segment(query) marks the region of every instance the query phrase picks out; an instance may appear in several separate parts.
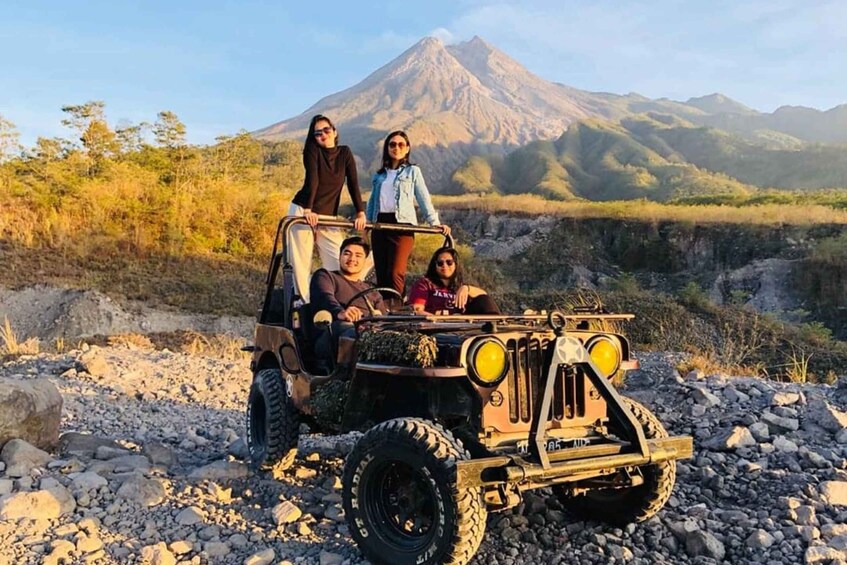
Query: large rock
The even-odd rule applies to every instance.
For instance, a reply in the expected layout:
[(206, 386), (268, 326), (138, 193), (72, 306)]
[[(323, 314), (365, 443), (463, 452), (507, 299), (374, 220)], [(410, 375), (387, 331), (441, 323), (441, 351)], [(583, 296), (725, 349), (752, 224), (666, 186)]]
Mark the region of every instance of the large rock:
[(17, 478), (27, 476), (33, 468), (40, 467), (45, 467), (53, 459), (49, 454), (21, 439), (14, 439), (9, 441), (5, 444), (0, 452), (0, 459), (6, 466), (6, 473), (9, 477), (13, 477)]
[(703, 445), (709, 449), (725, 451), (734, 450), (741, 447), (748, 447), (758, 444), (748, 428), (741, 426), (735, 426), (729, 429), (722, 430), (709, 440), (705, 441)]
[(109, 375), (112, 371), (110, 364), (106, 359), (102, 349), (98, 347), (91, 347), (89, 350), (81, 354), (77, 361), (79, 370), (86, 372), (95, 377), (104, 377)]
[(847, 506), (847, 481), (826, 481), (821, 484), (820, 491), (824, 499), (830, 504), (834, 506)]
[(11, 439), (19, 438), (42, 449), (53, 448), (58, 443), (62, 404), (62, 397), (54, 384), (46, 379), (31, 379), (23, 380), (0, 377), (0, 448)]
[(0, 498), (0, 520), (14, 520), (25, 518), (33, 520), (58, 518), (63, 515), (74, 511), (76, 504), (72, 496), (62, 486), (52, 486), (51, 488), (30, 492), (22, 492), (4, 496)]
[(67, 432), (62, 434), (59, 440), (59, 453), (68, 456), (78, 456), (92, 458), (100, 447), (106, 447), (116, 449), (122, 449), (118, 443), (110, 439), (97, 436), (90, 434), (75, 432)]
[(143, 507), (151, 507), (159, 504), (166, 498), (166, 491), (161, 481), (155, 478), (149, 479), (140, 475), (134, 475), (123, 482), (116, 494), (118, 498), (125, 499), (132, 501)]
[(847, 413), (839, 410), (825, 402), (818, 401), (811, 403), (806, 413), (807, 418), (821, 427), (834, 434), (837, 434), (847, 428)]

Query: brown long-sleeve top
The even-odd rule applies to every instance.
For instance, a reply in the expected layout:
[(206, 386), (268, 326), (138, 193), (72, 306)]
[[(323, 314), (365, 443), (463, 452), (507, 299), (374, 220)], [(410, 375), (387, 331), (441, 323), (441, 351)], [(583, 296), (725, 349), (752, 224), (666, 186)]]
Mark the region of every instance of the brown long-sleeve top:
[(293, 199), (294, 203), (317, 214), (330, 215), (337, 215), (342, 188), (346, 179), (349, 194), (357, 212), (363, 212), (364, 208), (359, 186), (355, 159), (349, 147), (343, 145), (328, 149), (317, 146), (311, 146), (304, 151), (305, 180), (303, 186)]

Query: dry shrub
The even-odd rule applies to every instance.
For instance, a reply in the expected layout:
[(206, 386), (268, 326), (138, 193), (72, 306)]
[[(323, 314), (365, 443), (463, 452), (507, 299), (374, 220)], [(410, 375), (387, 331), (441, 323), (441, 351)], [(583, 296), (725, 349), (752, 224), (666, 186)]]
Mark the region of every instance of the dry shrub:
[(707, 375), (720, 373), (724, 372), (725, 367), (715, 362), (715, 360), (702, 355), (691, 355), (686, 359), (677, 364), (675, 368), (683, 377), (695, 370), (699, 370)]
[(120, 347), (124, 347), (128, 349), (143, 349), (148, 350), (156, 348), (148, 336), (142, 334), (132, 333), (112, 335), (107, 338), (107, 343), (109, 346)]
[(23, 341), (16, 335), (8, 318), (4, 316), (4, 323), (0, 330), (0, 355), (5, 356), (34, 355), (40, 353), (40, 341), (36, 338), (29, 338)]
[(148, 335), (156, 348), (165, 349), (187, 353), (191, 355), (198, 355), (214, 357), (230, 361), (246, 361), (250, 354), (240, 350), (246, 340), (225, 334), (205, 334), (193, 331), (177, 331), (179, 332), (156, 333)]

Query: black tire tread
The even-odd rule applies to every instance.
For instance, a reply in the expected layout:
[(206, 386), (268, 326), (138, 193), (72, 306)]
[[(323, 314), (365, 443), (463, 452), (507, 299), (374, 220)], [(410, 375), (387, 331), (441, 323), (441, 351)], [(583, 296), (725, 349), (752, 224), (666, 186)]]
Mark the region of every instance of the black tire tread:
[[(427, 454), (439, 460), (455, 485), (458, 461), (470, 459), (471, 455), (451, 432), (435, 422), (419, 418), (399, 418), (380, 423), (369, 430), (357, 444), (347, 461), (344, 471), (344, 485), (348, 484), (355, 470), (356, 452), (364, 452), (386, 440), (387, 436), (403, 437), (413, 440), (421, 446)], [(446, 565), (465, 565), (473, 558), (480, 545), (485, 532), (487, 512), (480, 489), (468, 488), (453, 491), (456, 507), (456, 530), (453, 536), (451, 549), (442, 562)], [(370, 554), (366, 548), (361, 548), (368, 558), (379, 563), (379, 556)]]
[(265, 470), (286, 470), (293, 465), (296, 455), (299, 438), (300, 414), (287, 395), (280, 370), (271, 368), (261, 370), (254, 376), (254, 383), (251, 389), (251, 398), (253, 392), (252, 388), (260, 385), (266, 400), (266, 428), (265, 432), (266, 442), (264, 457), (258, 460), (253, 458), (255, 453), (250, 430), (252, 401), (248, 403), (247, 423), (248, 427), (248, 443), (253, 465), (258, 468)]
[[(618, 525), (642, 522), (653, 516), (664, 507), (671, 495), (676, 481), (676, 462), (671, 460), (642, 467), (645, 477), (645, 484), (639, 487), (633, 487), (627, 494), (641, 492), (642, 496), (626, 503), (602, 504), (592, 499), (591, 494), (570, 498), (559, 493), (560, 501), (569, 513), (578, 518), (585, 519), (592, 519)], [(624, 402), (642, 426), (647, 439), (666, 438), (668, 434), (661, 422), (648, 408), (634, 400), (624, 397)]]

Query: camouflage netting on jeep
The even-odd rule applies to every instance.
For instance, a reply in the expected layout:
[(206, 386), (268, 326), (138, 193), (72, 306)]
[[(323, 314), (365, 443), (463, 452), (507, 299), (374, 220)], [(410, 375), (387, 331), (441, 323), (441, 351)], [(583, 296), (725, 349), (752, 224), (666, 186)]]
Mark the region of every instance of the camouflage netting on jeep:
[(340, 424), (343, 414), (344, 408), (347, 398), (347, 394), (349, 386), (349, 382), (337, 380), (331, 380), (321, 385), (314, 390), (310, 400), (315, 419), (321, 424), (328, 427), (336, 426)]
[(360, 338), (358, 348), (360, 361), (396, 364), (423, 368), (434, 366), (437, 354), (437, 345), (435, 339), (431, 336), (415, 333), (392, 331), (382, 331), (378, 332), (364, 332)]

